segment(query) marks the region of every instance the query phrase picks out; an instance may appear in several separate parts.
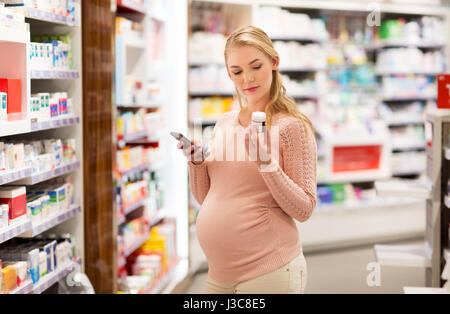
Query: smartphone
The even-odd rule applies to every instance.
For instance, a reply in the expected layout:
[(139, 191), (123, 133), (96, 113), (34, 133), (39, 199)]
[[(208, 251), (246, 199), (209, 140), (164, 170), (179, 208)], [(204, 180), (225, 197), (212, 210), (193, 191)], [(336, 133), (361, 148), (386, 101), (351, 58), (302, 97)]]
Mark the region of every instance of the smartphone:
[(190, 145), (194, 145), (194, 152), (195, 153), (198, 148), (199, 147), (195, 145), (186, 137), (182, 134), (178, 132), (170, 132), (171, 135), (176, 139), (183, 142), (183, 144), (184, 150), (192, 146)]

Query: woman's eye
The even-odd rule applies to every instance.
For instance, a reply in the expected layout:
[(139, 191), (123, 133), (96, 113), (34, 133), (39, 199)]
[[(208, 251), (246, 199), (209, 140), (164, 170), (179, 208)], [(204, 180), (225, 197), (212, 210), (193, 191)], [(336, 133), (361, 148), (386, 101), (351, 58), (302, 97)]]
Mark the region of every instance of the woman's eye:
[(253, 68), (256, 70), (261, 68), (262, 66), (261, 64), (260, 66)]
[(241, 74), (241, 71), (234, 73), (234, 75), (238, 75)]

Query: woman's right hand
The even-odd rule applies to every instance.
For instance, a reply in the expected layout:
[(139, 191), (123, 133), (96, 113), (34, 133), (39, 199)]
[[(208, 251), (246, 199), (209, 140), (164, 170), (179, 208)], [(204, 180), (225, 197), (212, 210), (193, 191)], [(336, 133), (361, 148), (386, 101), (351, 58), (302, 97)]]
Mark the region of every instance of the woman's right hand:
[[(202, 146), (198, 140), (192, 140), (193, 145), (190, 146), (192, 147), (184, 147), (184, 143), (181, 141), (177, 144), (177, 148), (182, 150), (184, 155), (185, 155), (188, 160), (197, 165), (202, 163), (204, 160), (203, 151)], [(195, 154), (194, 152), (194, 148), (196, 148)]]

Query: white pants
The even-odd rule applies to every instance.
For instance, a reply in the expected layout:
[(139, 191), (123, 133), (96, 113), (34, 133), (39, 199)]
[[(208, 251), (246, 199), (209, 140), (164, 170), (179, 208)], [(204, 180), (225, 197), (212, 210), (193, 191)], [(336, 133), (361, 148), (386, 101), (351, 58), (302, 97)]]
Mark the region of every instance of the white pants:
[(307, 278), (307, 268), (306, 261), (303, 254), (301, 253), (289, 263), (273, 271), (249, 280), (237, 283), (223, 283), (215, 280), (209, 276), (208, 276), (203, 294), (303, 294), (305, 290)]

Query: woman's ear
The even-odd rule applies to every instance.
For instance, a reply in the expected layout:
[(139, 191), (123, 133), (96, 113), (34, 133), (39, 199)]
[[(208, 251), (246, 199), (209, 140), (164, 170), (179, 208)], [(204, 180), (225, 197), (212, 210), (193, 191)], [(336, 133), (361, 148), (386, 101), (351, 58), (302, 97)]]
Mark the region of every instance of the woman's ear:
[(279, 64), (279, 62), (280, 60), (278, 56), (274, 58), (273, 57), (272, 64), (273, 62), (272, 69), (273, 71), (278, 70)]

